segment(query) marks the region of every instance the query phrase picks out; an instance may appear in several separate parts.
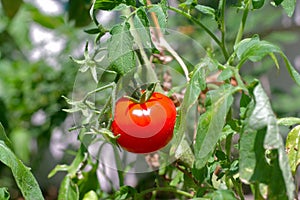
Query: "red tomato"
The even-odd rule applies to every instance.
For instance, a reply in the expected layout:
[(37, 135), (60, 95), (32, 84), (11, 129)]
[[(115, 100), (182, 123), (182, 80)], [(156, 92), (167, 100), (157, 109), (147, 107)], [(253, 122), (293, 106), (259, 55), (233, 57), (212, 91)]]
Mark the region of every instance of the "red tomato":
[(112, 132), (116, 135), (120, 134), (120, 136), (117, 140), (118, 144), (126, 150), (135, 153), (148, 153), (156, 151), (167, 145), (172, 138), (173, 134), (173, 131), (176, 119), (176, 109), (173, 102), (166, 96), (158, 92), (154, 92), (148, 101), (140, 104), (136, 103), (129, 99), (124, 97), (120, 98), (116, 103), (114, 120), (112, 123)]

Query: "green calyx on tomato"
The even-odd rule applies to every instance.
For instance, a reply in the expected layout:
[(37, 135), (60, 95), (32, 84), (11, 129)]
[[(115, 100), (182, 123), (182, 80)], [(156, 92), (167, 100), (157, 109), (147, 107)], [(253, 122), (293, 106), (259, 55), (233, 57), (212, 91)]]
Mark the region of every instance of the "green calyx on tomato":
[(139, 103), (131, 98), (123, 97), (116, 102), (114, 119), (111, 128), (115, 136), (119, 135), (117, 141), (119, 145), (129, 152), (138, 153), (148, 153), (156, 151), (166, 146), (170, 141), (172, 139), (174, 127), (176, 119), (176, 109), (174, 103), (168, 97), (161, 93), (152, 91), (151, 95), (144, 94), (148, 91), (142, 91)]

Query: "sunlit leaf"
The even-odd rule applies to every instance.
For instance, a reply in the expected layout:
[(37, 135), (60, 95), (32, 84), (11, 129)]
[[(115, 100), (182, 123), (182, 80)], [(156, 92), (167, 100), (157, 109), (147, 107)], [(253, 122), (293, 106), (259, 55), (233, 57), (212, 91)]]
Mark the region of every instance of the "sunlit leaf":
[(211, 92), (210, 97), (211, 104), (209, 108), (207, 108), (206, 112), (200, 116), (198, 124), (196, 139), (194, 149), (195, 147), (195, 157), (196, 163), (195, 163), (198, 168), (202, 168), (205, 163), (207, 158), (211, 153), (222, 135), (222, 131), (226, 121), (226, 117), (229, 110), (233, 101), (232, 93), (234, 93), (234, 89), (230, 86), (226, 87), (223, 87), (217, 90)]
[(270, 55), (277, 67), (278, 67), (278, 62), (276, 58), (273, 53), (278, 53), (283, 59), (290, 75), (295, 82), (300, 86), (300, 76), (299, 74), (292, 65), (286, 56), (279, 47), (270, 43), (266, 41), (260, 40), (258, 36), (253, 36), (255, 37), (245, 39), (240, 42), (239, 44), (234, 47), (238, 58), (240, 61), (240, 65), (242, 65), (245, 61), (250, 60), (254, 62), (260, 61), (263, 58), (267, 55)]
[(215, 18), (215, 11), (216, 13), (215, 9), (212, 8), (208, 6), (200, 5), (201, 4), (197, 5), (196, 4), (195, 9), (196, 9), (202, 13), (210, 16), (213, 18)]
[(4, 142), (6, 146), (10, 148), (12, 151), (13, 147), (12, 144), (8, 137), (7, 136), (3, 127), (0, 121), (0, 140)]
[(248, 182), (259, 182), (267, 184), (270, 198), (277, 197), (281, 199), (293, 199), (295, 187), (293, 183), (292, 175), (290, 170), (287, 156), (284, 148), (283, 143), (277, 124), (276, 118), (273, 112), (268, 98), (260, 84), (259, 84), (254, 87), (253, 93), (255, 100), (249, 103), (247, 114), (240, 141), (240, 176), (243, 181)]
[(125, 23), (123, 24), (119, 24), (113, 27), (111, 31), (111, 35), (112, 35), (108, 45), (108, 53), (109, 59), (111, 63), (111, 67), (118, 73), (122, 75), (126, 74), (128, 72), (136, 66), (135, 57), (135, 55), (133, 49), (133, 38), (130, 32), (130, 27), (129, 23)]
[(300, 147), (300, 126), (297, 126), (291, 130), (288, 134), (286, 141), (286, 149), (288, 156), (290, 167), (291, 165), (292, 173), (295, 175), (298, 165), (299, 167), (300, 161), (300, 155), (299, 151)]
[(291, 17), (293, 14), (295, 10), (296, 4), (296, 0), (284, 0), (281, 4), (288, 16)]
[(36, 180), (30, 171), (30, 169), (25, 166), (15, 155), (6, 145), (3, 141), (0, 141), (0, 161), (4, 164), (10, 168), (18, 186), (22, 193), (25, 199), (39, 200), (44, 198), (38, 184)]
[(0, 199), (3, 200), (9, 200), (10, 199), (10, 195), (7, 188), (0, 188)]
[(90, 191), (84, 195), (83, 199), (81, 200), (98, 200), (99, 199), (96, 192), (92, 190)]
[(207, 194), (203, 197), (206, 198), (216, 200), (225, 200), (230, 199), (232, 200), (237, 199), (235, 195), (232, 191), (228, 190), (217, 190)]
[(261, 41), (258, 36), (255, 36), (255, 37), (242, 40), (235, 48), (235, 50), (239, 59), (242, 60), (248, 59), (254, 62), (256, 62), (260, 60), (267, 55), (273, 52), (275, 53), (279, 53), (281, 52), (280, 48), (266, 41)]
[(278, 125), (287, 126), (291, 126), (300, 124), (300, 118), (292, 117), (287, 117), (285, 118), (281, 118), (277, 120)]
[(202, 90), (206, 89), (206, 76), (207, 76), (209, 72), (213, 71), (216, 67), (210, 59), (205, 59), (198, 65), (197, 65), (195, 69), (192, 73), (192, 76), (188, 84), (180, 110), (179, 114), (177, 118), (174, 133), (174, 144), (171, 150), (174, 153), (183, 139), (186, 126), (186, 118), (187, 114), (191, 108), (196, 102)]
[(153, 45), (150, 33), (150, 23), (147, 15), (144, 8), (140, 8), (134, 17), (134, 25), (135, 29), (140, 37), (143, 44), (146, 49), (150, 49), (153, 48)]

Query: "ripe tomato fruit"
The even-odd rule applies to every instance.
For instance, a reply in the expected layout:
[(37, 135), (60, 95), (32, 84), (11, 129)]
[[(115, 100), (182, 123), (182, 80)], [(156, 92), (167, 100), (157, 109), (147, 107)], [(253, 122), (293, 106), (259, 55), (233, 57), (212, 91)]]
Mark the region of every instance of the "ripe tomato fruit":
[(120, 134), (120, 136), (117, 140), (118, 144), (126, 150), (135, 153), (148, 153), (156, 151), (167, 145), (172, 138), (176, 117), (176, 109), (174, 103), (166, 96), (155, 91), (150, 98), (145, 103), (137, 103), (125, 97), (120, 98), (116, 103), (114, 119), (112, 123), (112, 132), (116, 135)]

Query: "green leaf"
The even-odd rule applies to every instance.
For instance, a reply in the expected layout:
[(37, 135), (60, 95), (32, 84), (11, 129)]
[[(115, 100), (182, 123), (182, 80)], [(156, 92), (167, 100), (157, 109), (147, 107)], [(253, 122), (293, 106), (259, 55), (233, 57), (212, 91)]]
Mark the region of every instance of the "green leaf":
[(175, 158), (179, 160), (185, 164), (187, 166), (188, 166), (192, 167), (194, 163), (195, 159), (194, 155), (187, 140), (183, 139), (176, 150), (175, 154)]
[(42, 193), (36, 180), (30, 171), (30, 169), (25, 166), (5, 144), (4, 141), (0, 141), (0, 161), (10, 168), (17, 184), (23, 195), (25, 199), (35, 200), (39, 200), (44, 199)]
[(230, 199), (232, 200), (237, 199), (234, 194), (233, 191), (227, 190), (217, 190), (207, 194), (203, 197), (206, 198), (207, 198), (215, 200), (225, 200)]
[(298, 125), (289, 132), (287, 136), (286, 143), (286, 150), (288, 155), (289, 163), (290, 164), (293, 175), (297, 174), (296, 173), (297, 167), (299, 166), (300, 162), (300, 155), (299, 151), (300, 147), (300, 126)]
[(11, 142), (7, 136), (3, 127), (1, 123), (0, 124), (0, 140), (4, 142), (6, 146), (10, 148), (12, 151), (13, 149), (13, 147)]
[(262, 7), (264, 4), (265, 0), (252, 0), (252, 5), (254, 9), (258, 9)]
[(57, 165), (54, 169), (53, 168), (49, 174), (48, 173), (48, 178), (50, 178), (54, 176), (57, 172), (64, 171), (68, 171), (69, 167), (68, 165)]
[(285, 63), (288, 71), (291, 77), (296, 83), (299, 87), (300, 85), (300, 75), (295, 69), (290, 62), (286, 56), (283, 52), (281, 52), (281, 56), (282, 56)]
[(278, 125), (287, 126), (291, 126), (300, 124), (300, 118), (292, 117), (287, 117), (285, 118), (281, 118), (277, 120)]
[(133, 49), (133, 38), (129, 30), (130, 26), (128, 22), (123, 24), (119, 24), (113, 27), (111, 31), (111, 37), (108, 46), (108, 52), (109, 60), (111, 63), (111, 67), (118, 73), (122, 75), (123, 75), (130, 71), (136, 66), (135, 57), (135, 55)]
[(136, 191), (133, 187), (129, 186), (123, 186), (115, 193), (115, 197), (114, 199), (119, 200), (123, 200), (132, 199), (129, 197), (133, 197), (136, 193)]
[[(91, 191), (97, 191), (100, 187), (99, 181), (97, 176), (98, 162), (94, 163), (91, 163), (92, 167), (92, 169), (91, 170), (82, 172), (82, 177), (78, 182), (77, 184), (79, 188), (80, 194), (80, 199), (83, 199), (85, 195), (86, 194)], [(93, 194), (92, 192), (91, 195)]]
[(3, 200), (9, 200), (10, 199), (10, 195), (7, 188), (0, 188), (0, 199)]
[(192, 73), (192, 75), (187, 87), (182, 104), (181, 105), (179, 114), (177, 118), (174, 133), (174, 141), (175, 141), (171, 149), (171, 154), (174, 154), (177, 149), (182, 141), (184, 137), (184, 134), (186, 126), (186, 118), (187, 114), (191, 108), (197, 101), (200, 94), (202, 90), (206, 89), (206, 78), (207, 74), (217, 68), (217, 65), (213, 65), (215, 64), (209, 59), (205, 59), (200, 63), (198, 64)]
[(283, 143), (277, 124), (276, 118), (273, 112), (268, 98), (260, 84), (259, 84), (254, 87), (253, 93), (255, 100), (250, 102), (247, 111), (245, 122), (242, 129), (242, 133), (240, 141), (240, 176), (243, 181), (248, 182), (258, 182), (267, 184), (268, 186), (269, 195), (270, 199), (277, 197), (281, 199), (293, 199), (295, 187), (289, 165), (287, 156), (284, 148)]
[(87, 159), (87, 152), (86, 148), (83, 143), (77, 152), (75, 159), (73, 161), (70, 166), (66, 165), (58, 165), (49, 173), (48, 178), (49, 178), (55, 175), (57, 172), (62, 171), (68, 171), (68, 175), (72, 177), (76, 176), (76, 174), (78, 171), (83, 165), (83, 163), (85, 163)]
[(233, 76), (233, 72), (232, 69), (228, 68), (227, 68), (221, 72), (217, 79), (217, 80), (222, 81), (228, 80), (229, 79)]
[(161, 4), (154, 4), (149, 10), (149, 12), (154, 12), (156, 14), (158, 21), (160, 27), (163, 32), (165, 32), (165, 29), (167, 25), (167, 17), (166, 12), (164, 12), (163, 8), (159, 5)]
[(98, 200), (99, 199), (97, 193), (94, 191), (92, 190), (90, 191), (84, 195), (83, 199), (81, 200)]
[(202, 13), (210, 16), (215, 19), (215, 13), (216, 13), (215, 9), (212, 8), (208, 6), (200, 5), (196, 5), (195, 8)]
[(293, 14), (295, 10), (296, 4), (296, 0), (284, 0), (281, 5), (282, 5), (283, 8), (289, 17), (291, 17)]
[(273, 52), (274, 53), (279, 53), (281, 52), (280, 48), (266, 41), (261, 41), (258, 36), (254, 36), (253, 38), (248, 38), (241, 41), (235, 48), (236, 53), (239, 59), (243, 61), (248, 59), (252, 61), (252, 62), (256, 62), (260, 60), (267, 55)]
[(60, 190), (59, 188), (58, 200), (65, 200), (70, 199), (75, 200), (79, 200), (79, 191), (78, 186), (74, 183), (70, 177), (71, 176), (65, 176), (65, 177), (61, 183)]
[(7, 0), (1, 0), (2, 6), (3, 9), (6, 15), (7, 16), (11, 19), (16, 15), (19, 9), (23, 3), (23, 1), (21, 0), (13, 0), (15, 1)]
[(235, 92), (234, 88), (227, 84), (226, 87), (222, 87), (217, 90), (210, 92), (209, 97), (207, 94), (207, 98), (210, 98), (211, 106), (207, 109), (205, 113), (200, 116), (198, 124), (196, 139), (194, 149), (195, 147), (195, 153), (196, 167), (201, 169), (206, 162), (209, 155), (210, 156), (215, 146), (219, 140), (222, 135), (222, 131), (226, 121), (226, 117), (229, 110), (233, 102), (232, 94)]
[(273, 60), (277, 67), (278, 67), (278, 62), (276, 58), (272, 53), (276, 53), (280, 54), (284, 61), (290, 75), (293, 80), (300, 86), (300, 76), (299, 74), (292, 65), (286, 56), (281, 50), (278, 46), (272, 44), (266, 41), (262, 41), (256, 36), (252, 37), (254, 38), (248, 38), (243, 40), (237, 45), (234, 47), (237, 57), (239, 58), (240, 62), (238, 67), (240, 68), (245, 61), (249, 59), (253, 62), (255, 62), (259, 61), (264, 57), (269, 54)]
[(152, 49), (154, 45), (153, 44), (150, 33), (150, 25), (149, 20), (144, 8), (142, 6), (136, 13), (136, 14), (133, 19), (134, 23), (135, 30), (136, 30), (138, 34), (142, 39), (143, 46), (148, 49)]
[(273, 0), (276, 6), (280, 5), (284, 0)]
[(96, 9), (103, 10), (112, 10), (121, 4), (126, 4), (124, 5), (133, 6), (134, 8), (135, 4), (135, 1), (133, 0), (96, 0), (94, 3), (94, 10), (98, 10)]

